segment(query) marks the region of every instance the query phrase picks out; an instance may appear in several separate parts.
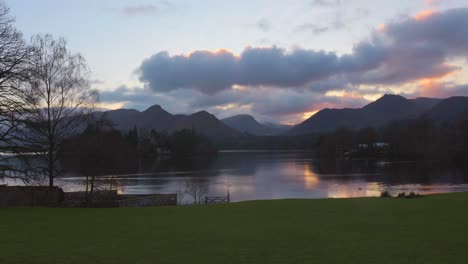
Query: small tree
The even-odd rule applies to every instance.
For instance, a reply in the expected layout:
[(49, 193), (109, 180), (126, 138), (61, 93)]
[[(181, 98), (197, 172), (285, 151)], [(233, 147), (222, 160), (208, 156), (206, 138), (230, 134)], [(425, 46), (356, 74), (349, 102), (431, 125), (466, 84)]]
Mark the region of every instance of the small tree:
[(27, 111), (23, 120), (25, 124), (23, 138), (31, 150), (36, 152), (40, 160), (40, 165), (36, 165), (39, 172), (45, 174), (49, 181), (49, 186), (53, 187), (57, 166), (57, 152), (65, 138), (83, 129), (86, 121), (92, 111), (98, 94), (90, 88), (88, 65), (80, 54), (72, 54), (67, 49), (65, 40), (61, 38), (56, 41), (51, 35), (39, 35), (32, 38), (34, 50), (32, 58), (31, 77), (24, 89), (24, 104)]
[(195, 205), (196, 204), (200, 204), (202, 200), (202, 199), (208, 192), (208, 183), (202, 179), (195, 177), (193, 178), (187, 179), (185, 182), (185, 189), (187, 194), (193, 197)]
[(182, 182), (178, 182), (177, 196), (178, 200), (178, 205), (181, 205), (185, 197), (186, 192), (187, 194), (186, 188), (185, 190), (186, 185), (183, 185)]

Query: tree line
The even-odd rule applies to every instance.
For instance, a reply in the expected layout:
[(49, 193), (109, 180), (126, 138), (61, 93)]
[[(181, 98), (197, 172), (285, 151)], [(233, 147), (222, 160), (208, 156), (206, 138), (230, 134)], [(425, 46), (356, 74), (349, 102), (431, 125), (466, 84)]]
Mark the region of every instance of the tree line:
[[(317, 152), (319, 157), (323, 159), (333, 159), (345, 157), (363, 157), (367, 158), (380, 157), (384, 157), (394, 159), (431, 159), (445, 161), (454, 163), (458, 165), (464, 165), (468, 164), (468, 118), (463, 118), (457, 121), (440, 123), (426, 118), (419, 118), (417, 119), (391, 122), (381, 127), (377, 128), (368, 127), (357, 130), (353, 130), (342, 128), (330, 133), (322, 134), (319, 138), (317, 146)], [(374, 143), (384, 143), (384, 146), (378, 146)], [(361, 149), (360, 146), (367, 146)]]
[(216, 154), (218, 150), (208, 137), (193, 130), (185, 129), (174, 132), (170, 134), (166, 132), (158, 132), (153, 130), (147, 131), (140, 130), (135, 127), (127, 132), (122, 132), (114, 128), (114, 125), (104, 116), (98, 118), (92, 117), (83, 132), (70, 136), (64, 141), (58, 154), (59, 159), (63, 162), (71, 162), (75, 164), (79, 164), (80, 172), (85, 175), (99, 175), (123, 172), (132, 172), (136, 170), (135, 165), (139, 160), (153, 160), (157, 158), (175, 159), (214, 155)]

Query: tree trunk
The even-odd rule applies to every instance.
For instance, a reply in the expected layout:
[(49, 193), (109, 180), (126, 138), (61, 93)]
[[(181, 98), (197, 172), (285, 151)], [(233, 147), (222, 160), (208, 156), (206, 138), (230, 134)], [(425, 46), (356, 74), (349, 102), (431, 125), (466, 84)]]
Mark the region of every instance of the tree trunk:
[(49, 187), (53, 187), (54, 185), (54, 147), (53, 143), (51, 143), (50, 145), (49, 143), (48, 158), (48, 171), (49, 183)]
[(89, 195), (88, 206), (92, 206), (93, 202), (94, 188), (95, 180), (95, 176), (91, 176), (90, 179), (91, 177), (91, 185)]

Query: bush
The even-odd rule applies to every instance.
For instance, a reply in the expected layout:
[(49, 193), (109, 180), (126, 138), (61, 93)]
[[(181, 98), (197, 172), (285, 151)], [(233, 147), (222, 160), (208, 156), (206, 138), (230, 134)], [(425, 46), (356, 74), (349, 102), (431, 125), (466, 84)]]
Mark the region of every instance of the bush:
[(422, 195), (414, 193), (415, 192), (410, 192), (409, 195), (406, 196), (407, 199), (417, 198), (422, 197)]
[(381, 196), (379, 197), (388, 198), (392, 197), (388, 191), (383, 191), (382, 193), (381, 191)]

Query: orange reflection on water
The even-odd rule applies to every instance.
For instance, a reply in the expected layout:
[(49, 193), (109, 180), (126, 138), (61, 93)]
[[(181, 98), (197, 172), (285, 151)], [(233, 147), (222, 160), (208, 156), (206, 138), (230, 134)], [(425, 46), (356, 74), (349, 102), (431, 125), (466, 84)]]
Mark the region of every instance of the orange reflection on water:
[(383, 188), (379, 183), (375, 182), (364, 182), (357, 184), (335, 184), (331, 185), (328, 189), (328, 197), (335, 198), (341, 198), (362, 197), (366, 197), (379, 196)]
[(305, 189), (309, 190), (312, 189), (319, 184), (319, 180), (320, 181), (318, 176), (312, 169), (310, 165), (311, 164), (305, 164), (304, 167), (304, 183)]

